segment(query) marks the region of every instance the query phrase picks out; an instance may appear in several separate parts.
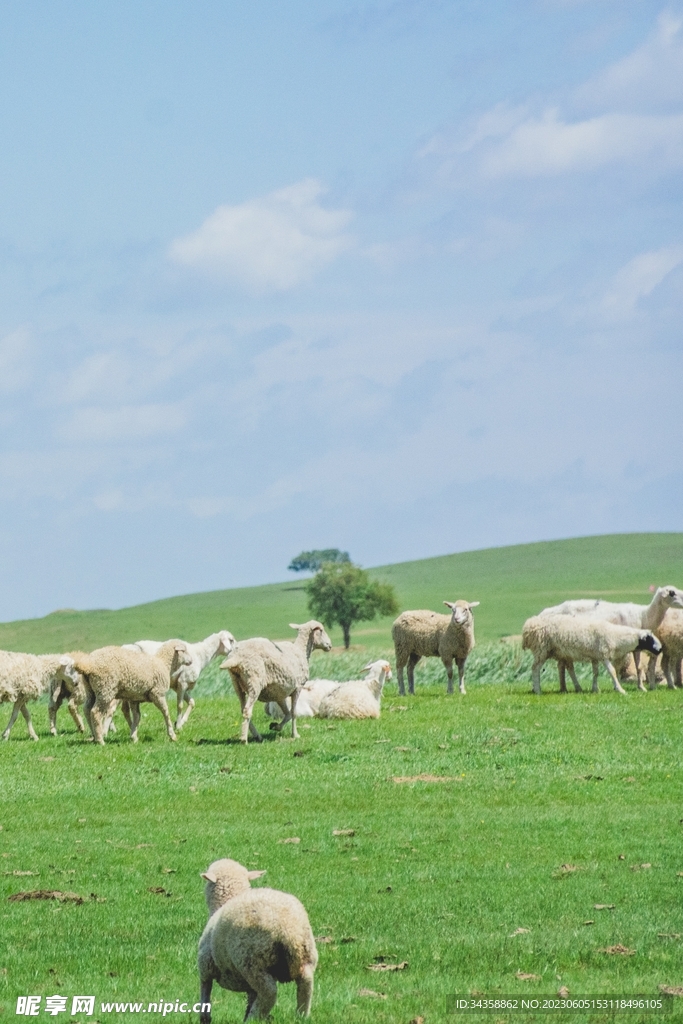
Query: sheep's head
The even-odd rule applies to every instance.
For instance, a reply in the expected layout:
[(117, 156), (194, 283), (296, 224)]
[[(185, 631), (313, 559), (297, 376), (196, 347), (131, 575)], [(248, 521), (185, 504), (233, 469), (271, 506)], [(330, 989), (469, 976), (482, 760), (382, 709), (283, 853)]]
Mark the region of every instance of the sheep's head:
[(659, 587), (656, 593), (656, 597), (660, 597), (667, 608), (675, 608), (679, 609), (683, 608), (683, 591), (671, 585)]
[(459, 600), (454, 603), (446, 601), (442, 602), (452, 610), (452, 623), (463, 626), (473, 621), (472, 609), (480, 604), (480, 601), (468, 602), (463, 600)]
[(84, 695), (85, 691), (86, 677), (84, 673), (75, 665), (74, 658), (70, 655), (65, 654), (60, 657), (59, 665), (55, 675), (55, 684), (53, 690), (53, 699), (57, 699), (62, 689), (62, 687), (69, 696), (76, 695)]
[(640, 651), (646, 651), (657, 656), (662, 650), (662, 645), (656, 636), (651, 631), (640, 631), (640, 639), (635, 650)]
[(249, 871), (242, 865), (231, 859), (226, 858), (213, 862), (201, 876), (206, 881), (205, 895), (210, 915), (230, 899), (249, 889), (251, 881), (264, 875), (266, 871)]
[(392, 679), (392, 675), (390, 663), (385, 660), (381, 659), (367, 664), (363, 670), (374, 676), (378, 677), (383, 674), (384, 676), (384, 681)]
[(290, 623), (290, 628), (297, 630), (298, 634), (307, 638), (307, 653), (310, 655), (311, 650), (318, 649), (328, 652), (333, 648), (331, 641), (322, 624), (315, 620), (311, 620), (301, 625)]
[(225, 656), (229, 655), (236, 648), (236, 641), (233, 635), (228, 630), (221, 630), (219, 633), (219, 645), (216, 653)]

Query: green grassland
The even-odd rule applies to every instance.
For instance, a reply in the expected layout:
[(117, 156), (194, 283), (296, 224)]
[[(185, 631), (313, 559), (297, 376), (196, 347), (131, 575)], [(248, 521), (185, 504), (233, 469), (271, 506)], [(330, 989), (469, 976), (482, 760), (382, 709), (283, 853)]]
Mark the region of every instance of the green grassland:
[[(546, 606), (569, 597), (603, 596), (613, 600), (649, 601), (649, 586), (683, 580), (683, 533), (614, 535), (545, 542), (463, 553), (375, 568), (371, 575), (394, 585), (401, 608), (442, 608), (442, 601), (463, 598), (482, 602), (476, 613), (477, 638), (485, 641), (520, 632), (524, 619)], [(148, 638), (179, 637), (193, 642), (219, 629), (228, 628), (238, 639), (258, 634), (280, 639), (290, 635), (288, 624), (309, 618), (303, 580), (293, 579), (284, 583), (181, 596), (114, 611), (57, 611), (41, 619), (0, 624), (0, 649), (29, 651), (35, 653), (84, 649)], [(373, 647), (390, 644), (390, 619), (360, 624), (352, 633), (353, 643)], [(335, 644), (341, 643), (341, 631), (331, 633)]]
[[(158, 710), (144, 704), (139, 745), (131, 745), (124, 722), (102, 749), (80, 736), (62, 708), (57, 739), (48, 736), (46, 707), (37, 706), (33, 716), (41, 742), (30, 743), (21, 719), (0, 752), (0, 1019), (13, 1017), (18, 995), (96, 995), (96, 1014), (76, 1020), (122, 1023), (138, 1015), (101, 1011), (102, 1002), (197, 1000), (196, 947), (206, 916), (200, 872), (224, 855), (268, 872), (263, 883), (295, 893), (307, 907), (320, 952), (312, 1019), (317, 1022), (407, 1024), (413, 1019), (518, 1024), (533, 1020), (654, 1022), (675, 1017), (600, 1014), (448, 1016), (449, 995), (553, 995), (564, 985), (572, 995), (659, 995), (659, 985), (683, 986), (683, 839), (682, 694), (664, 689), (616, 695), (602, 676), (600, 694), (557, 694), (556, 672), (546, 669), (541, 698), (530, 693), (530, 656), (500, 635), (518, 633), (525, 616), (562, 597), (599, 593), (648, 601), (648, 584), (682, 580), (683, 535), (636, 535), (499, 549), (375, 570), (397, 586), (402, 606), (437, 606), (446, 595), (482, 600), (476, 616), (479, 643), (468, 662), (468, 696), (446, 696), (444, 667), (434, 658), (417, 666), (417, 695), (398, 698), (394, 680), (386, 686), (381, 719), (363, 722), (301, 721), (301, 740), (269, 734), (261, 706), (254, 719), (267, 736), (263, 744), (238, 744), (239, 706), (216, 662), (197, 683), (197, 707), (175, 745), (168, 742)], [(286, 623), (305, 617), (302, 592), (290, 584), (174, 599), (120, 612), (53, 615), (32, 624), (7, 624), (0, 646), (62, 649), (142, 636), (185, 635), (189, 640), (225, 625), (238, 634), (286, 635)], [(354, 678), (369, 657), (392, 655), (384, 623), (377, 634), (358, 631), (351, 652), (313, 653), (312, 675)], [(245, 997), (214, 988), (214, 1024), (242, 1019)], [(85, 902), (9, 901), (8, 896), (31, 889), (73, 891)], [(294, 986), (280, 986), (274, 1024), (294, 1018)], [(386, 973), (368, 969), (383, 959), (406, 968)]]

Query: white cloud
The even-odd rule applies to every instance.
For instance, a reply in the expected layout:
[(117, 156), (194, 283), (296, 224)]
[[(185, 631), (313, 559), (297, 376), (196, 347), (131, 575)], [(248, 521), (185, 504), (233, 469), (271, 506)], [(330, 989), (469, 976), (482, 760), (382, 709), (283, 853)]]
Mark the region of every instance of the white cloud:
[(666, 276), (683, 262), (683, 245), (675, 245), (640, 254), (630, 261), (616, 273), (610, 287), (603, 300), (603, 310), (611, 319), (627, 319), (632, 315), (639, 300), (650, 295)]
[(101, 443), (135, 441), (174, 433), (183, 428), (186, 422), (186, 413), (180, 405), (168, 403), (152, 403), (138, 406), (124, 406), (117, 408), (85, 407), (76, 410), (60, 432), (67, 441)]
[(0, 339), (0, 392), (8, 393), (20, 390), (29, 383), (32, 375), (31, 357), (32, 351), (30, 332), (25, 328), (20, 328)]
[(169, 248), (169, 258), (177, 264), (200, 271), (218, 279), (235, 282), (255, 291), (285, 291), (308, 279), (317, 271), (337, 257), (352, 241), (343, 231), (351, 219), (350, 210), (326, 210), (318, 201), (325, 190), (315, 179), (306, 179), (296, 184), (235, 206), (220, 205), (195, 232), (174, 241)]
[(660, 168), (683, 166), (683, 114), (669, 115), (608, 114), (572, 123), (562, 120), (556, 109), (548, 109), (539, 117), (526, 119), (500, 141), (487, 148), (481, 159), (481, 168), (488, 177), (519, 176), (534, 177), (572, 172), (591, 171), (613, 162), (655, 161)]
[(683, 19), (665, 11), (659, 17), (655, 30), (642, 45), (581, 86), (575, 93), (576, 100), (592, 108), (599, 107), (614, 109), (642, 110), (657, 105), (683, 103)]

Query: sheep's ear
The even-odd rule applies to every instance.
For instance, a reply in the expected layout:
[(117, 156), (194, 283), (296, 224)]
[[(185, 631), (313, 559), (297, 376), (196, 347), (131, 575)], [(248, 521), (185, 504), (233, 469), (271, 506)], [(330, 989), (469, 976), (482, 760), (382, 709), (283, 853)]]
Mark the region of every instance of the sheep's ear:
[(74, 664), (73, 660), (70, 656), (65, 654), (60, 657), (59, 661), (59, 665), (65, 668), (70, 667)]
[(362, 671), (366, 671), (371, 669), (372, 668), (374, 663), (369, 663), (363, 667)]
[(256, 870), (248, 872), (248, 880), (254, 880), (263, 876), (266, 872), (265, 868), (264, 870)]
[(443, 603), (446, 607), (447, 606), (452, 609), (455, 607), (455, 603), (454, 603), (447, 601), (444, 600)]
[(468, 607), (471, 609), (480, 605), (480, 601), (475, 601), (473, 602), (469, 602), (469, 603)]
[(301, 628), (301, 625), (293, 623), (289, 623), (289, 627), (297, 631)]
[(200, 873), (200, 877), (209, 882), (213, 883), (217, 882), (214, 874), (207, 870), (207, 872)]

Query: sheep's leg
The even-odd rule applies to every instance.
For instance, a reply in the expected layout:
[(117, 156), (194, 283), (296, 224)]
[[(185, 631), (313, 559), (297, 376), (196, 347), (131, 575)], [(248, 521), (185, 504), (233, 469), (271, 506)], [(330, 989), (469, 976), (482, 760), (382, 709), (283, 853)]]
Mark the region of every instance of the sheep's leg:
[(541, 693), (541, 674), (544, 663), (544, 660), (535, 660), (532, 669), (532, 680), (533, 690), (535, 694), (540, 695)]
[(558, 664), (559, 692), (562, 693), (567, 693), (566, 680), (566, 663), (560, 660)]
[(184, 684), (182, 700), (186, 705), (183, 714), (180, 713), (181, 709), (180, 690), (178, 693), (178, 719), (176, 723), (176, 729), (179, 730), (185, 725), (195, 705), (194, 699), (191, 695), (191, 688)]
[(118, 700), (114, 702), (113, 706), (108, 714), (103, 727), (105, 737), (111, 732), (116, 733), (116, 727), (113, 721), (113, 716), (117, 708)]
[[(566, 667), (569, 672), (576, 693), (577, 692), (582, 692), (582, 689), (579, 683), (576, 675), (574, 663), (571, 661), (566, 662)], [(566, 691), (566, 684), (565, 686), (565, 693)]]
[(408, 688), (409, 694), (414, 695), (414, 669), (420, 659), (420, 655), (411, 654), (407, 665), (408, 683)]
[(457, 659), (457, 664), (459, 676), (459, 692), (464, 695), (466, 692), (464, 683), (465, 659)]
[(129, 728), (131, 735), (135, 727), (134, 724), (134, 710), (136, 706), (135, 702), (132, 703), (127, 700), (122, 700), (121, 709)]
[(2, 735), (2, 740), (7, 740), (9, 737), (12, 728), (18, 716), (19, 712), (19, 706), (17, 701), (13, 707), (13, 709), (7, 726)]
[(177, 728), (179, 729), (183, 727), (186, 723), (189, 717), (195, 706), (195, 702), (194, 698), (190, 696), (186, 698), (186, 707), (185, 711)]
[(256, 992), (256, 997), (251, 1006), (245, 1020), (258, 1019), (266, 1019), (275, 1005), (277, 998), (277, 983), (271, 975), (264, 971), (260, 972), (250, 971), (248, 976), (245, 976), (245, 980)]
[(606, 668), (612, 680), (615, 691), (625, 695), (625, 691), (620, 684), (615, 670), (610, 660), (605, 658), (604, 663)]
[[(668, 654), (664, 651), (662, 658), (662, 667), (667, 683), (667, 687), (670, 689), (675, 689), (675, 682), (672, 672), (671, 663)], [(654, 672), (650, 677), (650, 689), (656, 689), (656, 678)]]
[(452, 695), (453, 691), (453, 663), (452, 659), (447, 658), (443, 658), (442, 660), (447, 673), (447, 693)]
[(84, 705), (84, 714), (94, 740), (95, 736), (92, 718), (92, 709), (95, 703), (96, 698), (92, 689), (88, 689)]
[(251, 694), (247, 695), (242, 694), (240, 698), (242, 706), (242, 723), (240, 736), (241, 742), (246, 744), (248, 741), (248, 735), (250, 731), (256, 740), (260, 741), (261, 737), (251, 720), (256, 697), (255, 699)]
[(599, 666), (597, 661), (592, 661), (593, 680), (592, 685), (592, 693), (599, 693), (598, 676)]
[(301, 1016), (309, 1017), (310, 1013), (314, 983), (314, 970), (311, 964), (307, 964), (302, 970), (300, 976), (296, 979), (297, 995), (297, 1013)]
[(633, 657), (636, 671), (637, 685), (637, 689), (644, 691), (646, 689), (644, 681), (645, 680), (646, 672), (645, 667), (641, 668), (641, 651), (633, 651)]
[(104, 746), (104, 732), (103, 728), (109, 709), (109, 704), (103, 708), (98, 705), (98, 701), (95, 701), (90, 712), (90, 718), (94, 741), (99, 744)]
[[(202, 1006), (206, 1005), (211, 1006), (211, 996), (213, 981), (212, 976), (205, 979), (201, 979), (200, 990), (200, 1001)], [(211, 1024), (211, 1014), (210, 1009), (206, 1011), (202, 1009), (200, 1016), (200, 1024)]]
[(675, 669), (675, 675), (674, 680), (677, 688), (683, 688), (682, 663), (681, 659), (679, 659), (676, 664)]
[(245, 1021), (249, 1018), (252, 1006), (257, 996), (256, 992), (250, 989), (247, 992), (247, 1004), (243, 1021)]
[(186, 691), (186, 685), (179, 681), (176, 681), (175, 686), (177, 687), (176, 691), (177, 705), (175, 729), (179, 730), (182, 726), (181, 724), (182, 718), (182, 714), (184, 707)]
[(288, 723), (292, 716), (286, 698), (281, 701), (276, 701), (277, 706), (279, 707), (283, 714), (283, 719), (279, 722), (270, 722), (270, 729), (274, 731), (280, 732), (287, 723)]
[(21, 713), (26, 721), (30, 740), (38, 741), (39, 738), (34, 729), (31, 718), (30, 711), (26, 704), (24, 702), (20, 708)]
[(405, 694), (404, 678), (403, 674), (405, 665), (402, 662), (400, 665), (397, 659), (398, 694), (403, 697)]
[[(57, 713), (64, 699), (64, 690), (60, 685), (59, 689), (51, 692), (48, 707), (48, 711), (51, 735), (57, 736), (56, 717)], [(69, 710), (71, 711), (71, 705), (73, 698), (69, 702)], [(82, 722), (81, 724), (81, 731), (83, 731)]]
[(165, 694), (154, 694), (150, 693), (150, 700), (161, 712), (165, 722), (168, 736), (171, 741), (176, 741), (177, 738), (173, 727), (166, 699)]
[[(85, 733), (85, 725), (78, 711), (75, 699), (73, 697), (68, 700), (67, 705), (69, 711), (80, 733)], [(54, 733), (56, 735), (56, 727)]]
[(300, 691), (297, 687), (290, 696), (291, 708), (292, 730), (292, 739), (298, 739), (299, 737), (298, 731), (296, 725), (296, 705)]

